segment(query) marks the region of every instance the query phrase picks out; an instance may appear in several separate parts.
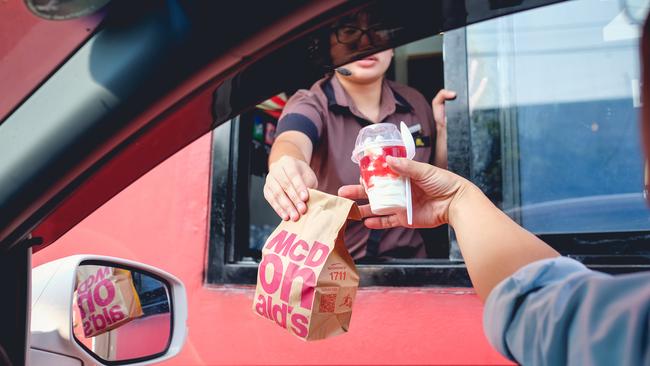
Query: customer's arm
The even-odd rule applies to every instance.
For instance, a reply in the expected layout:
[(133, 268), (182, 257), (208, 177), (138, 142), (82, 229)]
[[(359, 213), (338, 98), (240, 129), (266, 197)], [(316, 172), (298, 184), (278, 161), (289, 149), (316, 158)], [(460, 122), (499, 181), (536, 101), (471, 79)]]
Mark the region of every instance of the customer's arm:
[[(460, 248), (473, 284), (479, 296), (484, 300), (498, 283), (525, 265), (534, 261), (559, 255), (556, 251), (532, 234), (519, 226), (495, 206), (487, 198), (475, 185), (463, 178), (446, 170), (437, 168), (431, 165), (403, 159), (396, 159), (388, 157), (388, 164), (395, 172), (411, 178), (413, 185), (413, 194), (414, 214), (413, 227), (433, 227), (448, 223), (453, 227), (457, 235)], [(362, 206), (362, 212), (368, 217), (364, 223), (371, 228), (387, 228), (399, 226), (407, 226), (405, 214), (401, 213), (382, 217), (373, 217), (368, 206)], [(338, 192), (342, 196), (355, 199), (363, 198), (365, 194), (361, 186), (345, 186)]]
[(530, 263), (500, 283), (493, 289), (484, 307), (483, 321), (485, 334), (492, 345), (502, 354), (524, 365), (650, 365), (650, 343), (648, 337), (650, 330), (650, 272), (613, 276), (590, 270), (575, 260), (563, 256)]
[(534, 235), (521, 227), (500, 210), (474, 185), (466, 181), (463, 188), (452, 201), (449, 207), (449, 223), (455, 231), (461, 251), (473, 283), (478, 295), (485, 300), (493, 288), (500, 282), (522, 267), (537, 260), (560, 256), (556, 251)]
[[(387, 158), (387, 162), (393, 170), (413, 180), (414, 227), (433, 227), (448, 222), (454, 229), (472, 281), (478, 294), (486, 303), (484, 310), (484, 329), (491, 344), (505, 356), (522, 364), (559, 365), (649, 365), (650, 358), (650, 273), (642, 273), (615, 277), (590, 270), (577, 261), (559, 256), (557, 252), (533, 235), (519, 226), (490, 202), (475, 185), (450, 172), (429, 165), (402, 159)], [(378, 217), (372, 215), (368, 206), (360, 206), (367, 227), (386, 228), (407, 225), (404, 213)], [(339, 191), (339, 195), (353, 199), (363, 198), (365, 194), (361, 186), (344, 186)]]

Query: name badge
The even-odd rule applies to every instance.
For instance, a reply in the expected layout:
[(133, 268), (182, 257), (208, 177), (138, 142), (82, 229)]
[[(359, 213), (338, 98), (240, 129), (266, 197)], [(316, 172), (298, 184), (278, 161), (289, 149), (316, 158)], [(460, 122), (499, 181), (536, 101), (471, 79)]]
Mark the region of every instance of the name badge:
[(408, 127), (409, 131), (413, 134), (417, 133), (421, 131), (421, 124), (419, 123), (413, 125)]
[(415, 142), (416, 149), (420, 147), (424, 148), (432, 146), (431, 145), (431, 140), (430, 136), (423, 136), (422, 133), (422, 128), (420, 123), (417, 123), (409, 127), (409, 130), (411, 133)]

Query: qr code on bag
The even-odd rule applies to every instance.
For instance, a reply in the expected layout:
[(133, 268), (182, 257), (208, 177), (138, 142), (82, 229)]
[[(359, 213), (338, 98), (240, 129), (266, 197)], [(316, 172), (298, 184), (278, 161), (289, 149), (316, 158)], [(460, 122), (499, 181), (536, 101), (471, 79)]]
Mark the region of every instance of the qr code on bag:
[(335, 307), (337, 295), (336, 293), (332, 294), (322, 294), (320, 299), (319, 312), (324, 313), (332, 313), (335, 311)]

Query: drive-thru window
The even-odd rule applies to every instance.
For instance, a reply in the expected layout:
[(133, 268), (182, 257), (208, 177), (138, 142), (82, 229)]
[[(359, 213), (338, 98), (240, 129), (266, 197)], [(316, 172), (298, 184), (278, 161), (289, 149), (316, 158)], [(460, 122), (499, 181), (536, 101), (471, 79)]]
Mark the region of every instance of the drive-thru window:
[[(639, 111), (638, 26), (626, 21), (617, 2), (595, 2), (586, 0), (558, 4), (489, 20), (445, 33), (432, 34), (396, 48), (395, 55), (388, 77), (416, 88), (429, 100), (443, 87), (459, 92), (456, 101), (447, 104), (449, 168), (475, 182), (501, 208), (520, 224), (538, 235), (564, 254), (575, 257), (594, 267), (613, 272), (628, 270), (619, 265), (647, 265), (650, 218), (643, 199), (644, 173), (637, 125)], [(211, 231), (208, 281), (214, 283), (254, 283), (261, 245), (280, 220), (265, 200), (262, 193), (270, 148), (278, 115), (287, 98), (298, 88), (308, 88), (319, 75), (317, 71), (301, 73), (296, 70), (291, 88), (278, 90), (278, 94), (219, 127), (214, 134)], [(441, 285), (468, 286), (469, 280), (451, 230), (444, 227), (429, 231), (426, 236), (428, 259), (406, 259), (384, 258), (358, 263), (363, 285)]]

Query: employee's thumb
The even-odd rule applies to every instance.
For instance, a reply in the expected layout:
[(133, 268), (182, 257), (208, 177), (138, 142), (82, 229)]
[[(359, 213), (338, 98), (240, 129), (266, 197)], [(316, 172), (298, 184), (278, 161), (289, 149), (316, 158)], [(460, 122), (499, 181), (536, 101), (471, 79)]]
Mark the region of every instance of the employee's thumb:
[(390, 156), (386, 157), (386, 161), (391, 169), (396, 173), (411, 178), (416, 181), (425, 180), (428, 176), (432, 174), (432, 170), (436, 168), (428, 164), (414, 161), (404, 158), (397, 158)]

